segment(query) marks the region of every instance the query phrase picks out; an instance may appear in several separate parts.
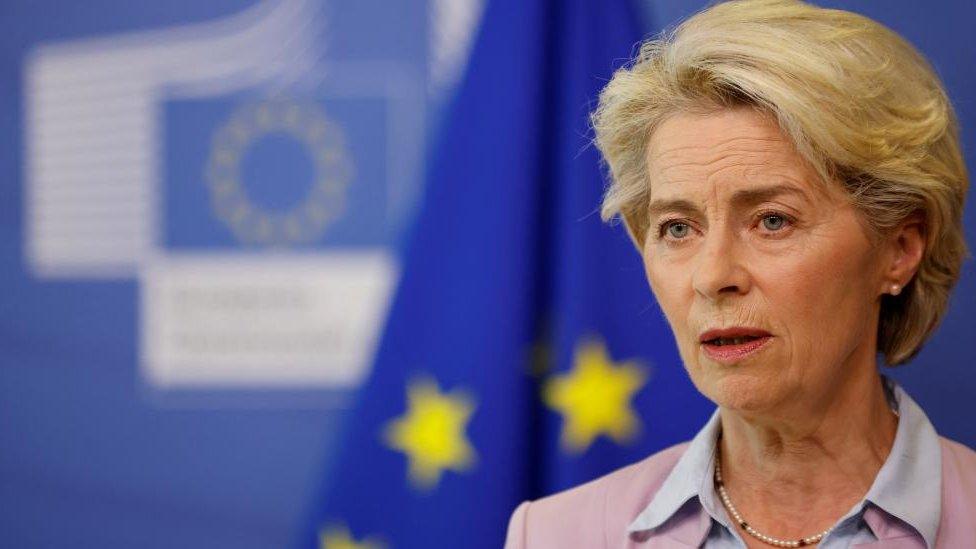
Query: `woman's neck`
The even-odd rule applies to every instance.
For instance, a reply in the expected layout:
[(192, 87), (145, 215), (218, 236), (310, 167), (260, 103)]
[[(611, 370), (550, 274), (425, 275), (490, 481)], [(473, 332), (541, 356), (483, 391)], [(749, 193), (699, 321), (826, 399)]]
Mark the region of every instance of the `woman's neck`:
[(867, 493), (891, 449), (897, 427), (897, 418), (890, 408), (877, 370), (872, 368), (856, 378), (844, 380), (830, 396), (804, 410), (793, 409), (777, 416), (751, 414), (747, 416), (728, 409), (721, 409), (722, 435), (720, 439), (723, 480), (732, 500), (746, 521), (765, 534), (780, 537), (805, 537), (830, 527)]

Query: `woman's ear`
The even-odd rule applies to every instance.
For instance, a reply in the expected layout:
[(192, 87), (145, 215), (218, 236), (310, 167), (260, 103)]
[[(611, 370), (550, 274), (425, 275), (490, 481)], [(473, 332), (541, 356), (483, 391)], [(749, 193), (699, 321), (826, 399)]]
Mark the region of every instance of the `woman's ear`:
[(926, 236), (924, 216), (917, 211), (904, 220), (891, 231), (886, 239), (886, 245), (889, 251), (887, 258), (888, 263), (884, 271), (884, 282), (886, 287), (882, 288), (882, 293), (891, 293), (897, 295), (913, 278), (918, 268), (926, 246)]

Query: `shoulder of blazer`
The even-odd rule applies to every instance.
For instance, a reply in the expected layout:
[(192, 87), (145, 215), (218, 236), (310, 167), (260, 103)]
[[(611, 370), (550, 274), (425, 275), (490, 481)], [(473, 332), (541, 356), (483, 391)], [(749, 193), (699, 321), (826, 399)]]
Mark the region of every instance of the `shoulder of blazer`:
[(510, 522), (506, 549), (528, 549), (557, 546), (598, 548), (619, 546), (627, 536), (627, 527), (650, 502), (688, 446), (686, 442), (661, 451), (641, 461), (617, 470), (597, 479), (565, 491), (535, 501), (522, 503), (514, 513)]
[(940, 436), (940, 444), (942, 456), (942, 506), (940, 524), (937, 534), (936, 547), (965, 547), (976, 539), (976, 522), (972, 521), (976, 514), (976, 452), (964, 445)]

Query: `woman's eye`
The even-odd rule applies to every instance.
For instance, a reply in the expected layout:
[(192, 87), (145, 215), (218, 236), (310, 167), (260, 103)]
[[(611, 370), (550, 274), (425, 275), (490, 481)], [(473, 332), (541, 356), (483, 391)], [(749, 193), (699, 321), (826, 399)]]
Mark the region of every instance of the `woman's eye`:
[(764, 228), (770, 231), (778, 231), (782, 229), (787, 222), (783, 216), (775, 214), (768, 214), (762, 217), (762, 223)]
[(687, 224), (679, 222), (675, 222), (668, 225), (667, 231), (671, 237), (678, 239), (684, 238), (689, 232), (690, 228)]

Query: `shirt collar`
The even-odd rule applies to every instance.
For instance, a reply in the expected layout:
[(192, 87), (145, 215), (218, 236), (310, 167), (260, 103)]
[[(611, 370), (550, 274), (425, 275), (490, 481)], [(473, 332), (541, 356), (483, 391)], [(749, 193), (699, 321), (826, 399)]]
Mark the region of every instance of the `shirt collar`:
[[(887, 513), (907, 523), (919, 532), (929, 548), (933, 548), (941, 514), (941, 450), (936, 432), (923, 411), (897, 383), (883, 377), (891, 401), (896, 406), (900, 416), (892, 449), (865, 498)], [(676, 514), (688, 501), (697, 496), (702, 510), (712, 517), (725, 517), (716, 507), (712, 473), (714, 469), (715, 445), (720, 429), (720, 417), (717, 409), (703, 428), (698, 432), (651, 501), (629, 525), (628, 533), (642, 532), (658, 528)], [(702, 539), (707, 535), (710, 521), (697, 521), (697, 531), (693, 535)], [(879, 525), (869, 523), (876, 536), (881, 537)]]
[[(720, 430), (720, 418), (717, 409), (706, 424), (693, 439), (652, 500), (628, 527), (629, 534), (658, 528), (674, 515), (691, 499), (698, 496), (701, 503), (701, 494), (709, 494), (713, 488), (712, 473), (714, 466), (715, 443)], [(704, 522), (704, 531), (702, 537), (707, 533), (708, 522)]]
[[(891, 451), (868, 492), (865, 499), (889, 514), (903, 521), (919, 532), (929, 548), (935, 547), (936, 534), (941, 517), (942, 475), (941, 449), (937, 433), (920, 406), (894, 381), (884, 378), (885, 383), (896, 404), (899, 415), (899, 421), (894, 442)], [(876, 535), (880, 534), (875, 525), (869, 523)]]

